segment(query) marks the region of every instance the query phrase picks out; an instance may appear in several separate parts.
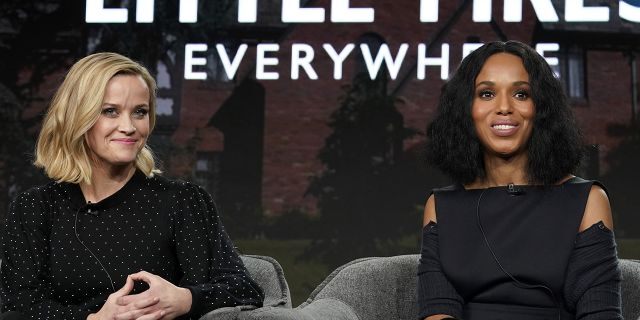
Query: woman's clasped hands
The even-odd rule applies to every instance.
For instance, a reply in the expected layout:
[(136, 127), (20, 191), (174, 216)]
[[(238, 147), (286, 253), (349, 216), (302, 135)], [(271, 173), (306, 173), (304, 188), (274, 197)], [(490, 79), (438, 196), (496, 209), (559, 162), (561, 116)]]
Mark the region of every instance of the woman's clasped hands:
[[(96, 313), (89, 315), (86, 320), (152, 320), (163, 319), (161, 320), (173, 319), (189, 312), (192, 302), (192, 297), (189, 289), (178, 287), (161, 277), (145, 271), (142, 271), (128, 276), (125, 284), (122, 288), (110, 295), (101, 309)], [(134, 281), (143, 281), (148, 284), (149, 289), (138, 294), (129, 294), (134, 286)]]

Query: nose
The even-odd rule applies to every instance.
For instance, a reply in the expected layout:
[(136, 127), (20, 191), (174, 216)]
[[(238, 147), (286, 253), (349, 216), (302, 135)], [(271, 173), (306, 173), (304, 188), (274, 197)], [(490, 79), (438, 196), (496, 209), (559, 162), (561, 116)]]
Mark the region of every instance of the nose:
[(133, 134), (136, 130), (136, 129), (131, 118), (126, 116), (123, 116), (119, 118), (120, 120), (118, 124), (118, 130), (123, 133), (127, 135), (129, 135)]
[(503, 94), (499, 94), (497, 99), (496, 100), (497, 105), (496, 107), (496, 111), (498, 114), (505, 115), (511, 114), (513, 112), (513, 108), (512, 101), (510, 95), (506, 93), (501, 93)]

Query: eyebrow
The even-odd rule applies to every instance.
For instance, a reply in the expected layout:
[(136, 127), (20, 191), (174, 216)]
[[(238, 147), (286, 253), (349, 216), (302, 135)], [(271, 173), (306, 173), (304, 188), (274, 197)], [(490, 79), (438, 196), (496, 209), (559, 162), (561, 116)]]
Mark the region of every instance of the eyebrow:
[[(119, 104), (115, 103), (113, 103), (106, 102), (102, 104), (102, 107), (107, 106), (116, 107), (120, 108), (123, 107)], [(148, 108), (150, 107), (149, 104), (145, 103), (140, 104), (133, 106), (136, 108), (142, 107), (146, 107)]]
[[(483, 81), (475, 85), (476, 88), (482, 85), (493, 86), (495, 85), (495, 82), (491, 81)], [(530, 83), (526, 81), (517, 81), (513, 82), (514, 87), (515, 86), (526, 85), (530, 85)]]

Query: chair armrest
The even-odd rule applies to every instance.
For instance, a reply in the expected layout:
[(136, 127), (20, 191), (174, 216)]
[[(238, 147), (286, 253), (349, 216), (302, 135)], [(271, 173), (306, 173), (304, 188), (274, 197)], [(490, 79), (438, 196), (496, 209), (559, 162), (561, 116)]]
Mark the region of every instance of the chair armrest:
[(216, 309), (202, 316), (199, 320), (236, 320), (241, 311), (239, 307), (224, 307), (222, 308)]
[(360, 320), (353, 309), (342, 301), (328, 298), (316, 300), (302, 308), (291, 309), (274, 307), (264, 307), (249, 311), (245, 311), (240, 314), (238, 320), (253, 320), (257, 319), (264, 320), (325, 320), (329, 319), (334, 320)]
[(640, 260), (620, 259), (620, 266), (622, 273), (622, 277), (623, 279), (621, 284), (622, 294), (622, 303), (623, 319), (640, 319)]
[(268, 256), (250, 255), (241, 255), (241, 258), (251, 277), (263, 290), (265, 295), (264, 306), (278, 306), (288, 308), (292, 307), (290, 292), (282, 267), (276, 260)]

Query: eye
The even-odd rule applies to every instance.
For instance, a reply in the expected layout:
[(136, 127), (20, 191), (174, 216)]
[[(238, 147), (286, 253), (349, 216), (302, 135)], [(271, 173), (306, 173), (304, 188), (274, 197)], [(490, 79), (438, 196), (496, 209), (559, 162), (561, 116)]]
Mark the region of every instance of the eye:
[(149, 113), (148, 109), (141, 107), (138, 108), (137, 107), (133, 114), (134, 117), (138, 119), (141, 119), (145, 117)]
[(479, 91), (478, 96), (479, 98), (484, 100), (488, 100), (494, 97), (495, 95), (495, 93), (493, 91), (485, 89), (486, 90), (483, 90)]
[(519, 100), (527, 100), (530, 96), (529, 92), (526, 90), (519, 90), (514, 93), (514, 97)]
[(118, 115), (117, 109), (113, 107), (107, 107), (102, 109), (101, 113), (105, 116), (113, 118), (117, 117)]

